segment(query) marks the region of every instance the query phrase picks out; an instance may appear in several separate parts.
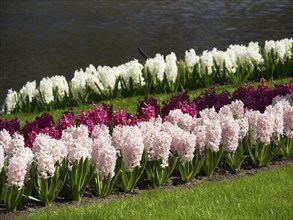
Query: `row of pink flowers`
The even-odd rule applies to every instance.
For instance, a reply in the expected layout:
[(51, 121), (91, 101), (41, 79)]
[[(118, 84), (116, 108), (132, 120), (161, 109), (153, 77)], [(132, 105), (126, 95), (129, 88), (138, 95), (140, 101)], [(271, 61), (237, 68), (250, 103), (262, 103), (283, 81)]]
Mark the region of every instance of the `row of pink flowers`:
[(0, 168), (4, 167), (4, 157), (8, 165), (7, 180), (9, 185), (23, 186), (32, 161), (36, 161), (38, 173), (45, 179), (53, 175), (55, 170), (54, 166), (56, 162), (61, 161), (66, 157), (69, 162), (69, 169), (72, 164), (82, 158), (89, 158), (96, 166), (101, 177), (114, 176), (117, 157), (121, 155), (127, 171), (131, 171), (140, 164), (143, 153), (146, 150), (147, 160), (160, 160), (163, 168), (168, 166), (168, 160), (170, 156), (178, 156), (181, 163), (193, 160), (195, 149), (202, 153), (207, 149), (217, 152), (222, 143), (226, 152), (234, 152), (245, 136), (251, 135), (253, 143), (260, 142), (267, 144), (274, 142), (278, 143), (281, 137), (293, 138), (293, 107), (287, 100), (283, 99), (274, 104), (267, 107), (264, 113), (253, 110), (247, 111), (241, 101), (236, 101), (224, 106), (217, 113), (214, 108), (205, 109), (199, 112), (200, 118), (194, 117), (175, 109), (169, 112), (164, 120), (159, 117), (149, 120), (130, 125), (123, 125), (115, 126), (110, 136), (109, 126), (103, 123), (95, 125), (91, 132), (87, 125), (70, 126), (64, 129), (60, 138), (53, 138), (48, 134), (38, 133), (32, 144), (32, 149), (26, 148), (23, 136), (17, 133), (11, 135), (5, 129), (0, 132)]

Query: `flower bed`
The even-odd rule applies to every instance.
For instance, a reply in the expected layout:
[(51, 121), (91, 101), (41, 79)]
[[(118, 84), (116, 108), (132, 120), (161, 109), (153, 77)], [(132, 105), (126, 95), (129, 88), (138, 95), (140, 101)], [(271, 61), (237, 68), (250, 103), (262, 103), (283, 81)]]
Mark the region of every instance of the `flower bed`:
[(292, 56), (293, 46), (293, 39), (284, 39), (279, 41), (266, 41), (263, 48), (259, 47), (258, 43), (251, 42), (248, 46), (238, 45), (230, 45), (226, 51), (220, 51), (215, 48), (211, 51), (204, 51), (199, 57), (192, 48), (185, 53), (185, 61), (178, 62), (176, 55), (172, 53), (166, 56), (158, 54), (153, 58), (147, 59), (144, 65), (140, 64), (137, 60), (134, 60), (116, 67), (101, 66), (95, 67), (91, 64), (84, 72), (82, 69), (74, 73), (74, 77), (68, 83), (64, 76), (54, 76), (50, 78), (46, 77), (41, 80), (38, 87), (36, 81), (26, 83), (19, 92), (9, 90), (3, 107), (2, 112), (6, 113), (21, 112), (35, 112), (52, 109), (62, 108), (77, 105), (83, 103), (95, 102), (115, 97), (126, 97), (136, 95), (148, 95), (152, 93), (173, 92), (182, 91), (186, 89), (196, 89), (200, 87), (207, 87), (214, 83), (224, 84), (231, 83), (237, 86), (249, 80), (259, 80), (263, 77), (270, 79), (283, 78), (281, 77), (292, 76), (293, 62)]
[[(46, 206), (51, 205), (57, 196), (62, 196), (70, 200), (81, 200), (86, 189), (92, 189), (99, 196), (108, 196), (115, 187), (128, 193), (132, 191), (139, 181), (147, 180), (150, 187), (164, 185), (169, 177), (178, 174), (183, 182), (189, 182), (200, 173), (211, 177), (217, 166), (237, 172), (245, 160), (257, 167), (264, 166), (276, 156), (293, 156), (293, 109), (288, 100), (292, 99), (292, 94), (277, 98), (261, 112), (257, 110), (246, 109), (242, 101), (236, 100), (227, 105), (222, 106), (216, 111), (214, 107), (194, 111), (191, 104), (187, 102), (186, 95), (181, 95), (171, 99), (165, 106), (182, 103), (165, 114), (163, 120), (160, 116), (155, 118), (150, 114), (145, 114), (142, 106), (138, 112), (142, 112), (142, 118), (130, 116), (123, 111), (119, 113), (114, 112), (107, 106), (96, 106), (94, 110), (82, 112), (77, 118), (76, 126), (74, 126), (74, 117), (72, 113), (64, 113), (59, 122), (59, 128), (55, 128), (54, 122), (51, 116), (46, 114), (23, 128), (23, 136), (16, 132), (9, 133), (5, 128), (0, 133), (1, 202), (5, 205), (7, 211), (12, 211), (23, 208), (29, 199), (37, 201)], [(150, 112), (156, 115), (156, 103), (152, 100), (141, 102), (138, 106), (144, 105), (153, 107)], [(13, 123), (10, 127), (18, 127)], [(30, 134), (35, 137), (30, 140)]]

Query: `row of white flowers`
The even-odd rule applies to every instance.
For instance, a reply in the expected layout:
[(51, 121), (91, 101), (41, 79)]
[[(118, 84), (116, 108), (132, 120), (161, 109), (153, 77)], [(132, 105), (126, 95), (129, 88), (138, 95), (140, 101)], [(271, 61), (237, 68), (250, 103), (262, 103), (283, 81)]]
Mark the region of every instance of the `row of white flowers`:
[[(146, 73), (147, 72), (152, 76), (152, 80), (162, 83), (165, 77), (170, 84), (175, 83), (179, 72), (179, 62), (174, 52), (165, 57), (159, 53), (153, 58), (147, 59), (144, 65), (140, 63), (136, 59), (121, 65), (112, 67), (106, 66), (98, 66), (97, 68), (91, 65), (85, 69), (76, 70), (72, 79), (68, 83), (64, 76), (44, 77), (37, 86), (36, 81), (28, 82), (17, 92), (12, 89), (8, 90), (5, 102), (3, 106), (2, 112), (9, 113), (20, 110), (25, 111), (26, 106), (32, 103), (44, 106), (54, 103), (59, 103), (69, 98), (77, 102), (84, 102), (89, 88), (92, 94), (97, 95), (108, 95), (114, 90), (118, 88), (126, 87), (126, 89), (141, 87), (150, 83)], [(284, 63), (292, 57), (293, 40), (288, 38), (278, 41), (266, 41), (263, 50), (257, 42), (251, 42), (248, 46), (240, 45), (230, 45), (226, 51), (220, 51), (215, 48), (210, 51), (203, 51), (202, 55), (197, 55), (193, 48), (185, 52), (185, 62), (183, 64), (192, 75), (195, 66), (199, 78), (212, 74), (217, 66), (220, 75), (227, 71), (234, 74), (240, 65), (246, 68), (254, 69), (256, 67), (259, 69), (265, 69), (265, 56), (269, 55), (273, 51), (276, 56), (274, 62)], [(123, 83), (116, 80), (123, 79)], [(35, 110), (34, 106), (31, 111)], [(185, 88), (185, 84), (181, 84)], [(193, 88), (197, 88), (196, 84)]]

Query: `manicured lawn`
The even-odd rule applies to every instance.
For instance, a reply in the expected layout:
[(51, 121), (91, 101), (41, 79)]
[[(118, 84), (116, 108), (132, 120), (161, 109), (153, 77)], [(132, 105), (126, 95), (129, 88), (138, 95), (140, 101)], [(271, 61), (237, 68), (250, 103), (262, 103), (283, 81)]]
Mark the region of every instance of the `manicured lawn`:
[(55, 207), (41, 209), (31, 216), (23, 219), (283, 219), (293, 219), (293, 164), (281, 167), (272, 169), (250, 176), (228, 180), (207, 182), (188, 187), (178, 187), (174, 189), (159, 189), (146, 191), (136, 196), (125, 198), (117, 199), (107, 202), (102, 202), (81, 207), (75, 207), (69, 206), (65, 208), (59, 209)]

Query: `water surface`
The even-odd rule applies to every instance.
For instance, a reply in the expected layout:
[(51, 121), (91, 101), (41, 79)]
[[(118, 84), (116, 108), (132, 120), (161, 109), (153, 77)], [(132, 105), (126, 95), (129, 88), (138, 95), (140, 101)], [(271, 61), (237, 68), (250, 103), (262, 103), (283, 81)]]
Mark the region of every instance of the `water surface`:
[(61, 74), (71, 79), (76, 69), (87, 67), (90, 63), (96, 66), (101, 65), (118, 65), (135, 58), (143, 61), (136, 48), (141, 47), (151, 58), (158, 52), (166, 55), (172, 51), (176, 53), (178, 57), (183, 57), (185, 50), (193, 48), (199, 53), (206, 49), (218, 48), (225, 49), (231, 44), (246, 44), (252, 41), (257, 41), (263, 44), (265, 40), (271, 39), (276, 40), (288, 37), (293, 37), (293, 4), (291, 0), (258, 0), (233, 1), (225, 0), (197, 0), (131, 1), (115, 0), (103, 1), (0, 1), (0, 100), (2, 104), (8, 88), (19, 90), (26, 81), (40, 80), (45, 76), (51, 76)]

